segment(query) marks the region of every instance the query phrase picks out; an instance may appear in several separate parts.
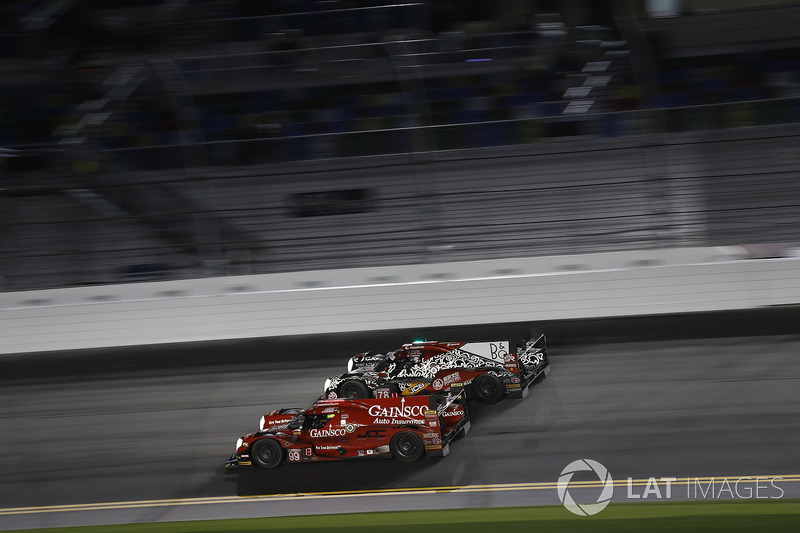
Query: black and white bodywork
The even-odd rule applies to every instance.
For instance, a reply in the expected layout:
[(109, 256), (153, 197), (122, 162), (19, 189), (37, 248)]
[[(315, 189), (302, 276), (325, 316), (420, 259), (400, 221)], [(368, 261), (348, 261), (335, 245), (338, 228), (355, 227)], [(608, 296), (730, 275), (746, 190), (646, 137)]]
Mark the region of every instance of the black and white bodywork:
[(493, 403), (505, 397), (525, 398), (528, 394), (528, 388), (537, 377), (545, 375), (549, 370), (546, 341), (544, 334), (527, 341), (451, 342), (421, 341), (404, 345), (399, 349), (386, 354), (367, 352), (352, 357), (347, 364), (348, 371), (325, 381), (323, 396), (329, 398), (358, 398), (404, 396), (423, 394), (434, 394), (454, 388), (465, 388), (470, 395), (485, 403)]

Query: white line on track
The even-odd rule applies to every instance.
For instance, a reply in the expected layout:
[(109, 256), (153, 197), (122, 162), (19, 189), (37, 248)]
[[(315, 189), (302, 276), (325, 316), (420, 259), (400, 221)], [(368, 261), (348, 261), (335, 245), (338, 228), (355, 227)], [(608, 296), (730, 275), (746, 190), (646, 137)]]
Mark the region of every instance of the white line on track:
[[(196, 498), (107, 502), (30, 507), (0, 508), (0, 516), (81, 511), (97, 511), (121, 509), (237, 503), (310, 499), (366, 497), (384, 496), (401, 494), (424, 495), (443, 493), (548, 490), (556, 490), (557, 482), (526, 483), (429, 487), (380, 489), (382, 490), (340, 491), (244, 496), (231, 496)], [(800, 474), (784, 475), (736, 476), (690, 477), (678, 478), (671, 484), (678, 485), (687, 485), (693, 483), (709, 482), (715, 479), (740, 479), (748, 483), (755, 483), (759, 480), (774, 479), (777, 484), (800, 482)], [(614, 480), (614, 486), (646, 486), (650, 480), (646, 478), (629, 480)], [(603, 487), (602, 481), (597, 481), (574, 481), (569, 483), (576, 488)]]

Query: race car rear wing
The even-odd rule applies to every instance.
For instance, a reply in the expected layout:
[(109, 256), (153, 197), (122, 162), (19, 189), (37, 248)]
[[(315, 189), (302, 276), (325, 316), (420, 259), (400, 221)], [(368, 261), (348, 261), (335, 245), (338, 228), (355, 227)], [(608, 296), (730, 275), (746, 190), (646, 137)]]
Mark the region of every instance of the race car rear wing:
[(530, 350), (532, 348), (538, 348), (542, 350), (545, 354), (547, 350), (547, 344), (546, 339), (543, 333), (537, 336), (533, 336), (531, 339), (526, 342), (526, 350)]

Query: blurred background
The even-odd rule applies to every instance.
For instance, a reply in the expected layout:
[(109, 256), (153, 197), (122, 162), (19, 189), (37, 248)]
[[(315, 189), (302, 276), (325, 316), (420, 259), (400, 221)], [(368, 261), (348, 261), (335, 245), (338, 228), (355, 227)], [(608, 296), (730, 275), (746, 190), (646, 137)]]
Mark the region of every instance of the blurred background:
[(800, 143), (800, 3), (783, 1), (631, 0), (382, 1), (378, 0), (2, 0), (0, 18), (0, 290), (7, 291), (169, 279), (688, 246), (742, 245), (756, 258), (797, 254), (800, 238)]

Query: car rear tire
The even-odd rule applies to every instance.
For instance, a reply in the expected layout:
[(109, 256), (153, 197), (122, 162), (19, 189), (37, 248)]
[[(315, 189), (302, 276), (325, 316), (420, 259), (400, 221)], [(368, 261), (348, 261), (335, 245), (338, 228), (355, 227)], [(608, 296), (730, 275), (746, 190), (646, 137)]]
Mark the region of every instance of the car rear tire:
[(341, 385), (340, 390), (339, 398), (352, 399), (365, 399), (370, 397), (370, 393), (368, 388), (362, 381), (347, 381)]
[(496, 403), (503, 399), (505, 395), (505, 388), (501, 380), (496, 376), (492, 374), (482, 374), (474, 379), (472, 383), (473, 391), (474, 396), (481, 402), (487, 404), (491, 404)]
[(390, 442), (390, 449), (391, 453), (394, 458), (404, 462), (412, 462), (421, 458), (425, 453), (424, 445), (421, 438), (415, 433), (411, 431), (401, 431), (393, 436)]
[(279, 442), (273, 439), (263, 439), (256, 442), (251, 449), (251, 458), (255, 466), (259, 468), (270, 469), (276, 468), (282, 464), (284, 457), (284, 452)]

